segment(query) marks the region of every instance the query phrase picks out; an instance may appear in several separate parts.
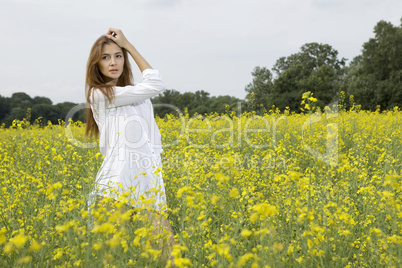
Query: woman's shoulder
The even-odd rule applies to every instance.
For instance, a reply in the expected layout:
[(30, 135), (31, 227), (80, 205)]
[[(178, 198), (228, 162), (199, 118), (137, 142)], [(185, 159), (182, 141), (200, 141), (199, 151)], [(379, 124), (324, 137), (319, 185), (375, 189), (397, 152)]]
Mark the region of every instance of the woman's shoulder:
[(120, 86), (116, 86), (112, 87), (116, 90), (123, 89), (136, 86), (137, 85), (139, 84), (135, 82), (131, 85)]
[(107, 99), (105, 95), (104, 91), (99, 88), (95, 87), (92, 87), (89, 92), (89, 99), (90, 103), (99, 103), (107, 101)]

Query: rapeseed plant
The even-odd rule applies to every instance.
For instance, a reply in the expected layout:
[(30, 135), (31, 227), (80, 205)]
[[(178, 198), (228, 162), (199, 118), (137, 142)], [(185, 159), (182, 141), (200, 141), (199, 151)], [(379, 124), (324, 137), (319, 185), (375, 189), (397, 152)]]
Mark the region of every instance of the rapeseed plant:
[[(159, 215), (169, 219), (175, 233), (175, 244), (171, 245), (168, 231), (156, 229), (153, 223), (158, 216), (149, 214), (152, 195), (133, 200), (131, 193), (120, 193), (118, 200), (105, 198), (94, 203), (88, 202), (102, 158), (97, 147), (84, 148), (84, 123), (71, 123), (71, 131), (76, 140), (66, 137), (63, 123), (41, 127), (37, 124), (30, 125), (27, 120), (15, 120), (11, 128), (0, 128), (0, 185), (2, 202), (0, 202), (0, 267), (50, 266), (55, 267), (173, 267), (289, 267), (302, 265), (306, 267), (371, 267), (378, 266), (397, 267), (402, 265), (402, 113), (398, 108), (383, 112), (363, 112), (355, 104), (349, 112), (339, 106), (337, 115), (320, 111), (313, 106), (317, 100), (307, 92), (303, 97), (304, 113), (296, 114), (271, 110), (261, 116), (253, 113), (195, 116), (191, 118), (186, 114), (182, 117), (169, 116), (157, 119), (164, 146), (162, 171), (166, 189), (168, 208)], [(335, 155), (327, 141), (333, 141), (337, 146)], [(173, 261), (166, 261), (167, 251), (171, 254)], [(137, 208), (127, 207), (129, 202), (138, 204)], [(110, 192), (118, 192), (111, 187)]]

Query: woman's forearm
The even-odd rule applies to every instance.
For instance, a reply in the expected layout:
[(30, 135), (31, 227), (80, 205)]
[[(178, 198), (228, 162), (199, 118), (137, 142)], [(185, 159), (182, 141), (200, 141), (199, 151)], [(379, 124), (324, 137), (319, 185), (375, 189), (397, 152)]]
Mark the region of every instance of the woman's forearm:
[(147, 62), (137, 50), (131, 43), (128, 43), (125, 47), (125, 48), (129, 53), (132, 57), (136, 63), (142, 73), (145, 69), (152, 69), (151, 65)]

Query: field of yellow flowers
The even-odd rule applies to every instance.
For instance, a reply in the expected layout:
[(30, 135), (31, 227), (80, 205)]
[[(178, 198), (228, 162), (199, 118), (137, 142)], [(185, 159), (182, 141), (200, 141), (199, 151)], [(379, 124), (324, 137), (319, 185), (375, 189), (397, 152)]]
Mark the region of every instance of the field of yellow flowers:
[[(402, 267), (402, 113), (399, 109), (383, 112), (367, 112), (354, 108), (347, 112), (341, 109), (319, 113), (311, 112), (306, 102), (306, 112), (301, 114), (271, 111), (261, 116), (252, 113), (200, 116), (168, 116), (157, 120), (164, 146), (163, 159), (163, 173), (169, 210), (161, 215), (168, 217), (174, 231), (176, 243), (171, 251), (175, 267)], [(156, 232), (141, 209), (122, 209), (129, 195), (121, 196), (118, 202), (88, 207), (88, 194), (92, 189), (97, 171), (101, 165), (102, 157), (97, 146), (86, 148), (79, 142), (84, 142), (84, 125), (80, 122), (69, 124), (73, 139), (67, 135), (64, 123), (42, 127), (22, 121), (15, 121), (13, 127), (0, 129), (0, 267), (159, 267), (172, 266), (162, 256), (171, 250), (166, 249), (167, 233)]]

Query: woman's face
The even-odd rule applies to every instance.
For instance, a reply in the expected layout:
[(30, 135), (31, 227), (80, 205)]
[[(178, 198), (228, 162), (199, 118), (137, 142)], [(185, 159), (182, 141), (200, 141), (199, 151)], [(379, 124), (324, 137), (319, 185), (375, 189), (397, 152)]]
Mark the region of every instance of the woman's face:
[(123, 71), (124, 63), (124, 58), (122, 49), (114, 43), (104, 44), (101, 54), (102, 52), (101, 58), (98, 64), (100, 71), (105, 77), (108, 84), (115, 86), (119, 77), (120, 77)]

